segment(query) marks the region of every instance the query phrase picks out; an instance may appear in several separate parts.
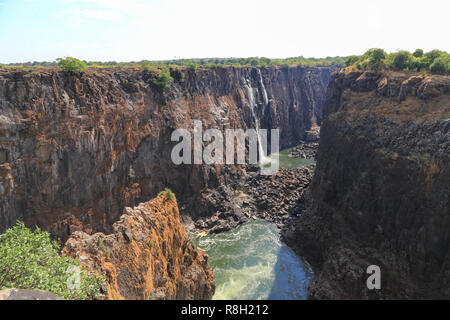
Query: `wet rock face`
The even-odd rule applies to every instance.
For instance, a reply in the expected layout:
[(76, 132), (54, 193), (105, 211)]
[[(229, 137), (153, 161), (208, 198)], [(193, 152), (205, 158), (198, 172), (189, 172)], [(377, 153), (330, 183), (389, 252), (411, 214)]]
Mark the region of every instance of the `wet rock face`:
[[(366, 299), (371, 298), (450, 298), (450, 165), (450, 78), (445, 76), (411, 76), (403, 74), (366, 73), (341, 71), (334, 74), (328, 90), (315, 174), (310, 189), (308, 209), (297, 221), (293, 230), (287, 230), (284, 235), (285, 240), (309, 261), (315, 268), (315, 278), (310, 286), (309, 299), (342, 298)], [(369, 276), (366, 272), (368, 265), (378, 265), (381, 269), (381, 290), (367, 290), (366, 281)]]
[(157, 300), (170, 299), (211, 299), (215, 290), (214, 275), (208, 261), (208, 257), (204, 251), (196, 249), (189, 240), (180, 221), (178, 206), (175, 198), (169, 199), (165, 195), (161, 195), (148, 202), (140, 204), (135, 208), (126, 207), (123, 214), (118, 221), (112, 225), (113, 233), (107, 235), (100, 233), (89, 235), (81, 231), (75, 231), (67, 241), (61, 254), (75, 258), (91, 272), (104, 275), (106, 279), (103, 295), (103, 299), (153, 299)]
[(278, 69), (236, 68), (197, 70), (173, 71), (174, 82), (163, 95), (152, 85), (150, 72), (130, 69), (90, 69), (78, 77), (51, 68), (38, 71), (0, 70), (0, 231), (14, 224), (16, 219), (24, 220), (28, 225), (36, 224), (50, 231), (59, 241), (64, 242), (72, 232), (83, 230), (89, 233), (99, 231), (112, 232), (111, 225), (119, 216), (125, 206), (134, 206), (151, 198), (167, 186), (177, 194), (183, 213), (195, 218), (210, 215), (211, 207), (208, 199), (202, 196), (202, 189), (215, 188), (241, 176), (242, 166), (173, 165), (170, 157), (172, 148), (176, 143), (169, 140), (175, 128), (193, 129), (192, 119), (202, 120), (204, 128), (254, 128), (255, 124), (244, 84), (251, 86), (262, 128), (281, 128), (281, 147), (294, 146), (314, 124), (319, 124), (325, 90), (331, 70), (326, 68), (300, 68)]

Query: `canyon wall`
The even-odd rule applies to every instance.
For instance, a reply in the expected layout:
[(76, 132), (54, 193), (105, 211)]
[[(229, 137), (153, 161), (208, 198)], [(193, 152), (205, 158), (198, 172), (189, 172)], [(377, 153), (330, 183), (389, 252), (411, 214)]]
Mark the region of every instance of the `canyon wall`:
[[(314, 266), (315, 276), (309, 290), (309, 299), (377, 299), (450, 298), (450, 80), (448, 76), (414, 75), (341, 70), (333, 74), (327, 93), (316, 170), (309, 192), (308, 207), (297, 220), (294, 227), (284, 231), (284, 237), (288, 244), (307, 259)], [(381, 289), (367, 290), (366, 281), (369, 276), (365, 271), (369, 265), (378, 265), (381, 271)]]
[(97, 231), (112, 232), (111, 226), (118, 218), (125, 206), (134, 206), (151, 198), (167, 186), (177, 194), (182, 213), (193, 218), (210, 215), (214, 208), (203, 191), (235, 180), (241, 176), (243, 168), (239, 166), (174, 165), (169, 154), (176, 143), (170, 140), (173, 130), (179, 128), (193, 129), (192, 119), (202, 120), (204, 128), (255, 128), (255, 122), (249, 102), (248, 85), (252, 88), (256, 112), (263, 128), (280, 128), (282, 148), (294, 145), (306, 136), (306, 131), (320, 123), (325, 90), (331, 73), (330, 68), (224, 68), (171, 70), (174, 81), (162, 94), (152, 82), (153, 75), (145, 70), (136, 69), (104, 68), (90, 69), (77, 76), (56, 69), (0, 69), (0, 231), (14, 224), (17, 218), (29, 225), (36, 224), (51, 232), (59, 241), (64, 242), (72, 232), (81, 230), (91, 233)]
[(125, 207), (123, 215), (113, 225), (113, 233), (107, 235), (100, 233), (89, 235), (81, 231), (74, 232), (67, 241), (61, 254), (79, 259), (81, 266), (86, 267), (89, 272), (104, 276), (106, 281), (102, 294), (102, 298), (111, 300), (128, 299), (161, 300), (172, 299), (197, 299), (204, 300), (211, 299), (215, 290), (214, 275), (205, 252), (194, 247), (187, 236), (184, 228), (181, 223), (176, 199), (174, 195), (169, 193), (162, 193), (152, 200), (141, 204), (133, 208)]

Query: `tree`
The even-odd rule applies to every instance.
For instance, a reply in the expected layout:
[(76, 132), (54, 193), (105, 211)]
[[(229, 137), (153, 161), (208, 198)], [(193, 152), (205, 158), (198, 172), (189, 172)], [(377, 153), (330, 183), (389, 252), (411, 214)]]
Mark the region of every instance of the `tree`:
[(425, 56), (430, 60), (430, 64), (433, 63), (436, 58), (440, 57), (443, 53), (442, 51), (436, 49), (426, 53)]
[(409, 65), (411, 54), (407, 51), (400, 51), (398, 52), (393, 54), (393, 58), (391, 67), (395, 70), (405, 70)]
[(371, 69), (376, 70), (380, 69), (381, 64), (382, 60), (386, 58), (386, 54), (384, 50), (377, 48), (373, 48), (375, 49), (371, 49), (364, 54), (369, 56), (368, 67)]
[[(59, 247), (57, 243), (51, 240), (48, 233), (43, 231), (38, 228), (33, 232), (24, 226), (23, 222), (18, 222), (15, 226), (9, 229), (3, 234), (0, 235), (0, 290), (8, 288), (31, 289), (39, 289), (49, 291), (67, 299), (84, 299), (97, 298), (103, 279), (97, 277), (93, 275), (88, 275), (85, 270), (79, 269), (79, 262), (74, 259), (58, 255)], [(69, 286), (73, 278), (79, 279), (79, 285)]]
[(414, 57), (419, 58), (423, 56), (424, 52), (422, 49), (416, 49), (413, 54)]
[(345, 65), (348, 66), (349, 66), (353, 65), (359, 61), (359, 56), (353, 55), (348, 57), (347, 57), (345, 61)]
[(443, 57), (436, 58), (430, 67), (430, 71), (433, 73), (442, 74), (444, 74), (449, 71), (448, 67), (448, 63), (447, 65), (445, 61)]
[(56, 60), (58, 64), (62, 69), (63, 70), (69, 72), (73, 74), (79, 74), (84, 70), (88, 67), (87, 66), (86, 63), (75, 58), (71, 57), (68, 57), (64, 58), (60, 58), (56, 59)]

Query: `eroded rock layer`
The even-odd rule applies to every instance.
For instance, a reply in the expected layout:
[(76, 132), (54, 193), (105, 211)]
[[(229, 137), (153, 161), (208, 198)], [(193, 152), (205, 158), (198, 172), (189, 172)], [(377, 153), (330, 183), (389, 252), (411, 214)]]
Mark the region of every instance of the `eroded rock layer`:
[(171, 71), (174, 81), (163, 94), (152, 83), (152, 75), (148, 71), (129, 69), (90, 69), (77, 76), (54, 69), (28, 70), (0, 69), (0, 231), (14, 224), (17, 218), (23, 220), (29, 225), (37, 224), (49, 231), (63, 243), (73, 231), (82, 230), (89, 232), (101, 231), (112, 232), (110, 226), (116, 221), (125, 206), (133, 206), (152, 198), (165, 187), (170, 187), (177, 194), (183, 213), (195, 218), (210, 215), (211, 208), (207, 198), (202, 196), (202, 190), (225, 184), (241, 173), (240, 166), (173, 165), (170, 155), (175, 142), (170, 140), (173, 130), (179, 128), (193, 129), (192, 119), (201, 120), (205, 129), (254, 128), (255, 123), (249, 101), (248, 85), (254, 97), (255, 107), (262, 128), (280, 128), (282, 148), (294, 145), (305, 138), (309, 129), (320, 123), (325, 90), (331, 70), (327, 68), (280, 68), (223, 68)]
[(64, 255), (76, 258), (92, 273), (104, 275), (106, 279), (106, 286), (103, 291), (105, 299), (211, 299), (215, 290), (214, 275), (209, 265), (208, 258), (205, 252), (194, 247), (187, 236), (184, 228), (181, 224), (177, 202), (174, 196), (161, 195), (148, 202), (140, 204), (135, 208), (126, 207), (123, 214), (118, 221), (112, 225), (113, 233), (106, 235), (102, 233), (97, 233), (90, 235), (81, 231), (75, 231), (67, 241), (62, 251)]
[[(315, 299), (334, 298), (356, 299), (379, 298), (450, 298), (450, 78), (446, 76), (414, 75), (391, 73), (357, 72), (343, 70), (333, 74), (327, 93), (316, 170), (311, 184), (309, 208), (298, 219), (294, 227), (284, 231), (285, 240), (310, 262), (315, 270), (315, 277), (310, 287), (309, 298)], [(369, 276), (366, 271), (371, 264), (381, 267), (381, 289), (367, 290), (366, 281)]]

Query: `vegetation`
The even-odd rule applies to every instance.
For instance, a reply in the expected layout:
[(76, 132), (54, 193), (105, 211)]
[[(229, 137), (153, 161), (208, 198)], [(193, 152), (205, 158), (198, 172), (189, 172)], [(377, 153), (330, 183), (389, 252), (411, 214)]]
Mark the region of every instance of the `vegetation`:
[(85, 67), (96, 68), (117, 67), (140, 68), (155, 72), (165, 69), (188, 69), (195, 70), (199, 68), (238, 67), (258, 66), (261, 67), (278, 67), (287, 68), (297, 66), (309, 67), (322, 66), (330, 66), (339, 67), (344, 65), (345, 57), (308, 58), (300, 56), (282, 59), (272, 59), (264, 57), (234, 58), (216, 58), (194, 59), (182, 59), (158, 61), (150, 61), (146, 60), (138, 61), (124, 62), (108, 61), (104, 62), (98, 61), (82, 61), (74, 58), (68, 57), (64, 59), (60, 58), (53, 62), (37, 62), (39, 61), (20, 63), (14, 63), (3, 65), (7, 67), (20, 67), (24, 68), (60, 66), (65, 68), (74, 66), (82, 67), (74, 72), (85, 70)]
[(174, 194), (169, 188), (165, 188), (163, 191), (159, 192), (158, 196), (159, 195), (160, 196), (162, 195), (166, 197), (167, 199), (172, 200), (174, 199)]
[(0, 290), (8, 288), (33, 289), (39, 289), (52, 292), (61, 297), (68, 299), (97, 299), (100, 287), (104, 279), (88, 274), (86, 270), (79, 267), (79, 262), (74, 259), (58, 255), (59, 248), (58, 244), (50, 239), (49, 234), (41, 230), (37, 227), (34, 232), (24, 226), (23, 222), (18, 222), (15, 226), (9, 229), (3, 234), (0, 235)]
[(94, 68), (98, 69), (119, 67), (126, 68), (137, 68), (149, 71), (154, 77), (150, 80), (162, 93), (173, 81), (173, 72), (179, 70), (192, 70), (208, 68), (247, 67), (251, 66), (264, 67), (273, 67), (285, 69), (296, 66), (309, 67), (332, 67), (353, 66), (361, 70), (378, 70), (382, 69), (404, 71), (427, 72), (449, 74), (449, 54), (443, 51), (435, 50), (425, 53), (422, 49), (418, 49), (411, 53), (407, 51), (401, 51), (387, 54), (383, 49), (373, 48), (361, 55), (356, 55), (345, 57), (307, 58), (301, 56), (282, 59), (274, 59), (263, 57), (233, 58), (176, 59), (172, 60), (150, 61), (146, 60), (126, 62), (106, 61), (82, 61), (71, 57), (59, 58), (53, 62), (31, 62), (2, 65), (2, 67), (18, 67), (28, 70), (33, 68), (59, 66), (64, 70), (78, 75), (87, 68)]
[(404, 50), (388, 54), (382, 49), (375, 48), (369, 50), (360, 56), (352, 56), (347, 58), (345, 62), (346, 66), (353, 66), (360, 70), (377, 70), (382, 69), (398, 71), (415, 72), (429, 72), (439, 74), (450, 74), (450, 54), (439, 50), (433, 50), (426, 53), (421, 49), (416, 49), (412, 54), (408, 51)]
[(67, 57), (65, 58), (60, 58), (56, 59), (56, 60), (58, 64), (62, 69), (63, 70), (69, 72), (73, 74), (79, 74), (84, 70), (87, 68), (87, 64), (84, 62), (72, 57)]
[(169, 85), (173, 82), (174, 78), (170, 75), (170, 71), (168, 69), (164, 69), (158, 72), (157, 73), (157, 74), (151, 81), (161, 93), (164, 92), (165, 89), (169, 87)]
[(102, 238), (98, 237), (97, 240), (97, 244), (98, 246), (102, 251), (106, 258), (109, 258), (110, 254), (110, 250), (107, 248), (105, 246), (103, 242)]

